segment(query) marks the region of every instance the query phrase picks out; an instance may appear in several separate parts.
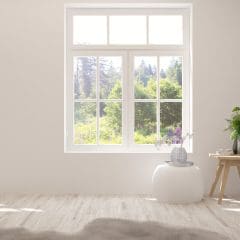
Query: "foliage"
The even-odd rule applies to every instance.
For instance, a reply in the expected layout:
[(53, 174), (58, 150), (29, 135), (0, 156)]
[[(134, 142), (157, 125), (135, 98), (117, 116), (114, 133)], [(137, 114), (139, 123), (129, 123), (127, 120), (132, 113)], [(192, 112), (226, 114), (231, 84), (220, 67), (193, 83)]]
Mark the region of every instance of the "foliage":
[(142, 60), (140, 65), (135, 71), (135, 78), (136, 78), (138, 82), (141, 82), (145, 87), (148, 83), (149, 79), (156, 79), (156, 68), (147, 63), (143, 60)]
[(138, 99), (152, 99), (156, 98), (156, 88), (157, 90), (156, 80), (155, 80), (151, 78), (148, 81), (147, 85), (145, 87), (144, 84), (142, 82), (136, 81), (135, 84), (135, 98)]
[(111, 90), (115, 87), (119, 87), (118, 86), (120, 83), (121, 75), (119, 71), (120, 70), (115, 69), (115, 68), (112, 64), (110, 59), (106, 58), (100, 58), (99, 64), (100, 72), (99, 70), (100, 89), (100, 97), (104, 99), (113, 98), (121, 98), (121, 88), (119, 88), (119, 92), (115, 95), (113, 96), (109, 96), (109, 94), (113, 94), (115, 93)]
[(74, 145), (75, 144), (96, 144), (96, 123), (94, 119), (91, 120), (93, 121), (84, 124), (79, 122), (75, 124), (75, 129), (74, 127), (75, 133)]
[(139, 131), (135, 131), (134, 137), (135, 143), (140, 144), (152, 144), (156, 142), (157, 137), (155, 133), (153, 134), (148, 135), (144, 135), (140, 132)]
[[(121, 130), (120, 126), (117, 126), (115, 122), (107, 116), (103, 117), (102, 116), (100, 123), (100, 143), (103, 144), (120, 144), (122, 143)], [(111, 125), (112, 124), (114, 125)]]
[(228, 124), (228, 128), (227, 126), (226, 130), (230, 130), (230, 136), (232, 140), (235, 140), (240, 138), (240, 108), (238, 107), (234, 107), (232, 111), (232, 114), (230, 119), (227, 119)]
[(77, 98), (81, 97), (82, 98), (94, 98), (95, 96), (95, 92), (94, 87), (95, 89), (95, 82), (96, 81), (92, 80), (96, 78), (96, 58), (94, 57), (78, 57), (74, 59), (74, 89), (75, 97)]
[(170, 78), (168, 79), (174, 79), (179, 83), (177, 84), (182, 85), (182, 66), (181, 62), (178, 61), (173, 59), (169, 67), (166, 72), (168, 77)]
[[(118, 71), (114, 68), (110, 61), (100, 60), (100, 97), (109, 100), (100, 104), (99, 109), (100, 116), (99, 123), (100, 129), (99, 140), (101, 144), (122, 144), (122, 109), (121, 102), (114, 101), (110, 101), (112, 99), (122, 99), (122, 93), (121, 77)], [(96, 144), (96, 102), (76, 102), (74, 114), (75, 124), (74, 131), (75, 135), (74, 144)], [(134, 139), (137, 144), (154, 144), (157, 138), (156, 127), (156, 114), (157, 106), (155, 102), (135, 102), (135, 122)], [(74, 76), (75, 98), (95, 98), (94, 93), (94, 84), (91, 80), (96, 74), (95, 70), (96, 60), (92, 57), (87, 59), (82, 59), (78, 60)], [(153, 66), (149, 65), (142, 61), (138, 69), (135, 69), (135, 99), (156, 99), (157, 91), (156, 70)], [(160, 84), (160, 97), (163, 99), (181, 99), (182, 95), (181, 81), (181, 64), (174, 60), (167, 69), (160, 72), (161, 79)], [(160, 105), (160, 118), (161, 122), (160, 131), (161, 136), (165, 136), (171, 132), (175, 132), (181, 127), (182, 111), (181, 102), (162, 102)], [(79, 90), (82, 89), (83, 93)]]
[[(156, 135), (156, 103), (147, 102), (145, 103), (135, 103), (135, 132), (137, 135), (135, 134), (135, 142), (138, 143), (145, 143), (146, 140), (148, 144), (151, 138), (152, 142), (152, 144), (155, 142), (156, 138), (155, 136), (153, 139), (153, 135)], [(139, 135), (146, 138), (145, 142), (142, 138), (141, 139)], [(143, 142), (139, 142), (140, 138)]]
[(181, 87), (178, 83), (178, 82), (167, 78), (160, 81), (160, 97), (163, 99), (181, 99), (182, 97), (182, 92)]
[(167, 128), (168, 126), (175, 127), (181, 127), (182, 113), (182, 103), (178, 102), (165, 102), (160, 104), (160, 109), (161, 127), (163, 128)]

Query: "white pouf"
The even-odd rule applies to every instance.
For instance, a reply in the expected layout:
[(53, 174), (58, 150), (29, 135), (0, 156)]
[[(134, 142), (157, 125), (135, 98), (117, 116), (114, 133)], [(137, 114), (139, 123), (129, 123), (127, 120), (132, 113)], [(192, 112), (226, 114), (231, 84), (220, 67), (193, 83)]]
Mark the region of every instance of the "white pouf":
[(154, 195), (160, 202), (167, 203), (191, 203), (201, 201), (203, 197), (204, 189), (203, 185), (202, 174), (200, 168), (196, 166), (184, 167), (179, 167), (171, 166), (167, 164), (161, 164), (163, 165), (158, 165), (154, 172), (152, 179), (153, 185), (153, 191)]

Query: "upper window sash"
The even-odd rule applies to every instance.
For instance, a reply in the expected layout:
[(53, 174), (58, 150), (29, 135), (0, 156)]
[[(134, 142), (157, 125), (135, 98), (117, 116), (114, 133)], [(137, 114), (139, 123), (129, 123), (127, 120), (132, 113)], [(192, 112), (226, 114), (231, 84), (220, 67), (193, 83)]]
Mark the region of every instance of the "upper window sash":
[[(190, 8), (175, 9), (175, 8), (168, 9), (168, 8), (161, 9), (161, 8), (154, 9), (148, 8), (147, 9), (135, 8), (118, 9), (114, 8), (103, 8), (99, 9), (95, 8), (66, 8), (66, 24), (67, 22), (66, 31), (66, 47), (73, 50), (76, 49), (117, 49), (115, 48), (124, 49), (185, 49), (189, 47), (190, 39)], [(128, 15), (134, 16), (132, 15), (141, 16), (146, 16), (147, 20), (146, 21), (146, 38), (147, 36), (146, 44), (110, 44), (109, 31), (109, 17), (112, 16), (130, 16)], [(82, 45), (73, 43), (73, 20), (74, 16), (92, 16), (106, 16), (107, 20), (106, 26), (107, 30), (107, 39), (106, 44), (100, 44)], [(182, 37), (182, 44), (149, 44), (149, 17), (154, 16), (173, 16), (171, 15), (182, 16), (182, 24), (183, 28)]]

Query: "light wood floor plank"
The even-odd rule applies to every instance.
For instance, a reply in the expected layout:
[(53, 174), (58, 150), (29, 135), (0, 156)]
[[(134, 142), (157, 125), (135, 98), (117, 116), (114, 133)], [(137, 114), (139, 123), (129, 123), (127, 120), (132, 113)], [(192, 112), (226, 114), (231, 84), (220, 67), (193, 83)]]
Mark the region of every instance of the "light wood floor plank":
[(87, 223), (97, 218), (117, 218), (142, 221), (156, 221), (160, 223), (177, 226), (199, 228), (218, 232), (229, 236), (233, 240), (239, 240), (240, 232), (240, 201), (232, 199), (224, 200), (222, 205), (218, 205), (216, 200), (210, 199), (206, 199), (200, 203), (184, 205), (179, 205), (162, 204), (158, 202), (153, 198), (145, 196), (93, 196), (85, 197), (77, 195), (61, 195), (55, 196), (33, 195), (22, 195), (18, 196), (8, 195), (0, 195), (0, 228), (22, 227), (34, 231), (52, 230), (69, 233), (80, 231)]

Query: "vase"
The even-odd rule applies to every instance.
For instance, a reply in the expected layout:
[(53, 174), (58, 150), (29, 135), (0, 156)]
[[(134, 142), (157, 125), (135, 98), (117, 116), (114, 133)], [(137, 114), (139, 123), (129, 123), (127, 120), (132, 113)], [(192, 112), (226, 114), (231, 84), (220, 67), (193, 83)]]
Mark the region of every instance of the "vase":
[(237, 150), (238, 148), (237, 153), (238, 154), (240, 154), (240, 140), (239, 138), (237, 142), (238, 147)]
[(238, 147), (239, 143), (238, 145), (238, 139), (235, 139), (233, 142), (232, 150), (234, 154), (238, 154), (238, 149), (239, 151)]
[(172, 162), (185, 163), (187, 160), (187, 153), (185, 149), (186, 148), (180, 147), (174, 147), (170, 155), (170, 158)]

